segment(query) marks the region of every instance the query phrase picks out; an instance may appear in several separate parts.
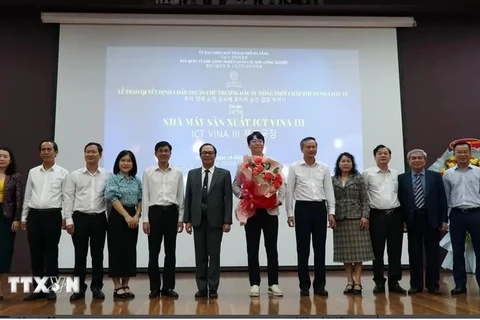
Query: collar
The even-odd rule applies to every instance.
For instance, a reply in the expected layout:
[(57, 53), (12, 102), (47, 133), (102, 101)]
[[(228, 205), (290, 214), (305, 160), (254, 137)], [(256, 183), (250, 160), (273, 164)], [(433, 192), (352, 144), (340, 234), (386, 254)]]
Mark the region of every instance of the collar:
[(49, 169), (47, 170), (44, 169), (43, 162), (40, 166), (40, 171), (45, 172), (53, 171), (54, 172), (58, 170), (58, 167), (56, 163)]
[[(424, 176), (426, 175), (426, 171), (425, 168), (421, 170), (419, 174), (421, 175), (419, 176)], [(413, 170), (411, 170), (412, 177), (416, 177), (415, 176), (417, 173)]]
[[(473, 165), (471, 164), (469, 164), (465, 171), (469, 169), (473, 169)], [(455, 165), (454, 169), (455, 167), (455, 170), (463, 171), (459, 168), (458, 169), (458, 165)]]
[(162, 170), (157, 163), (155, 171), (156, 170), (157, 172), (157, 170), (161, 172), (167, 172), (172, 170), (172, 168), (170, 164), (169, 165), (166, 170)]
[[(213, 174), (215, 169), (215, 166), (212, 166), (209, 170), (208, 168), (209, 172), (209, 173)], [(201, 169), (202, 170), (202, 174), (206, 172), (205, 171), (208, 169), (205, 169), (203, 166)]]
[[(375, 166), (375, 170), (377, 174), (378, 173), (383, 172), (378, 166)], [(391, 172), (390, 168), (388, 167), (386, 171), (385, 172)]]
[(315, 162), (311, 165), (307, 164), (305, 160), (302, 158), (302, 160), (300, 162), (301, 165), (310, 166), (310, 167), (317, 166), (318, 164), (318, 163), (315, 159)]
[(102, 171), (103, 170), (99, 167), (97, 167), (97, 169), (94, 174), (90, 173), (87, 168), (86, 166), (84, 167), (83, 167), (81, 172), (85, 174), (96, 175), (97, 173), (101, 173)]

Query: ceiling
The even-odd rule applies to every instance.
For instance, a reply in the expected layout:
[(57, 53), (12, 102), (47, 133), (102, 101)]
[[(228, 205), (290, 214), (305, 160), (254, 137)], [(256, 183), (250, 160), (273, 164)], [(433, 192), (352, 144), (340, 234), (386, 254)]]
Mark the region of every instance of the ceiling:
[[(431, 3), (434, 1), (390, 1), (387, 6), (384, 1), (373, 0), (369, 1), (361, 0), (324, 0), (322, 5), (266, 5), (261, 6), (247, 5), (182, 5), (161, 5), (151, 4), (152, 0), (116, 0), (114, 5), (112, 0), (58, 0), (54, 1), (36, 0), (11, 0), (0, 2), (0, 11), (2, 16), (14, 13), (18, 14), (37, 13), (41, 11), (58, 12), (101, 12), (124, 13), (153, 13), (176, 14), (237, 14), (260, 15), (301, 15), (316, 16), (320, 15), (377, 16), (413, 16), (417, 19), (434, 19), (440, 21), (445, 19), (452, 20), (475, 20), (480, 17), (480, 1), (452, 0), (450, 4), (421, 4), (422, 2)], [(197, 0), (198, 4), (202, 0)], [(269, 0), (264, 0), (265, 4)]]

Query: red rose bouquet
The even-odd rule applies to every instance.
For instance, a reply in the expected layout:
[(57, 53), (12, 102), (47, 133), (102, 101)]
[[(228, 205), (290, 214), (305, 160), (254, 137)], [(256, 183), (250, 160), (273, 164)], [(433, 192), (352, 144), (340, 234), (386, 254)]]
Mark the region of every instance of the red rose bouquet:
[(256, 209), (274, 209), (278, 207), (277, 192), (283, 184), (283, 179), (281, 173), (282, 165), (273, 159), (265, 157), (257, 157), (245, 156), (243, 162), (239, 168), (239, 173), (237, 177), (237, 181), (241, 186), (242, 198), (236, 209), (236, 218), (242, 225), (246, 223), (247, 219), (251, 217), (255, 214)]

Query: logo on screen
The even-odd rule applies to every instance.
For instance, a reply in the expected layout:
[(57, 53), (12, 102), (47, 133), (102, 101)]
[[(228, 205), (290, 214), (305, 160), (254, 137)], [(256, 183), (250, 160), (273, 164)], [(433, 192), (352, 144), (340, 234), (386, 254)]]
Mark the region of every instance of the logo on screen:
[(242, 87), (242, 84), (240, 80), (239, 82), (239, 75), (237, 71), (231, 71), (229, 74), (229, 81), (227, 81), (226, 86), (229, 88), (238, 88)]

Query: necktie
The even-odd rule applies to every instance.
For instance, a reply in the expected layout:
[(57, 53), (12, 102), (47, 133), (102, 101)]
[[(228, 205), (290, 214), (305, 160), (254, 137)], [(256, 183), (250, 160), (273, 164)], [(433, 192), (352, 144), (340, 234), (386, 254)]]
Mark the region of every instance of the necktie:
[(208, 194), (208, 180), (209, 170), (205, 170), (205, 176), (203, 181), (202, 194), (202, 202), (203, 204), (207, 204)]
[(414, 198), (414, 202), (417, 208), (423, 208), (425, 204), (425, 200), (423, 188), (421, 178), (421, 174), (415, 174), (415, 183)]

